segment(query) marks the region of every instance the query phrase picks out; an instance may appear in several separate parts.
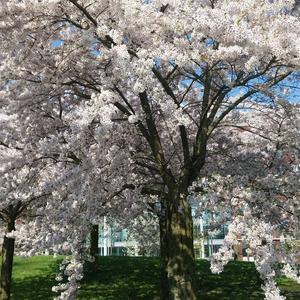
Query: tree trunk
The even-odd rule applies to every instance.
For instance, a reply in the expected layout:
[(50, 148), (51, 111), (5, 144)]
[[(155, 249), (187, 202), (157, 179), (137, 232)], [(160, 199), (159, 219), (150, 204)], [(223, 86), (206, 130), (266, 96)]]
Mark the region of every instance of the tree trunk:
[[(12, 273), (13, 261), (14, 251), (15, 241), (13, 238), (9, 238), (5, 236), (4, 237), (2, 248), (2, 257), (1, 268), (0, 289), (0, 299), (3, 300), (9, 300), (10, 298), (11, 281), (12, 277)], [(7, 232), (11, 232), (11, 231), (15, 230), (15, 226), (14, 221), (10, 221), (7, 225)]]
[(98, 267), (98, 255), (99, 250), (98, 246), (99, 232), (99, 225), (93, 225), (91, 230), (90, 237), (91, 244), (90, 245), (90, 254), (94, 259), (95, 260), (91, 263), (90, 264), (91, 271), (93, 271), (97, 269)]
[(195, 264), (193, 244), (193, 224), (191, 212), (191, 208), (187, 200), (187, 198), (180, 193), (177, 193), (180, 195), (170, 195), (167, 206), (166, 223), (167, 234), (168, 256), (167, 270), (169, 293), (169, 300), (192, 300), (196, 299), (196, 291), (194, 282), (195, 268)]
[(298, 208), (297, 208), (294, 213), (296, 222), (295, 231), (295, 238), (296, 240), (300, 240), (300, 209)]
[(233, 248), (234, 252), (234, 260), (237, 261), (243, 261), (242, 245), (241, 244), (237, 244), (239, 245), (235, 245)]
[(160, 238), (160, 277), (161, 295), (161, 299), (164, 300), (168, 300), (169, 298), (169, 294), (168, 275), (167, 271), (168, 261), (168, 254), (167, 235), (166, 224), (166, 220), (164, 215), (163, 215), (159, 217)]
[(99, 229), (99, 225), (93, 225), (90, 234), (90, 255), (96, 259), (96, 258), (98, 254), (98, 247)]
[[(295, 218), (296, 224), (294, 233), (295, 239), (299, 241), (300, 239), (300, 209), (297, 207), (294, 211)], [(296, 260), (297, 264), (300, 265), (300, 255), (297, 255)]]

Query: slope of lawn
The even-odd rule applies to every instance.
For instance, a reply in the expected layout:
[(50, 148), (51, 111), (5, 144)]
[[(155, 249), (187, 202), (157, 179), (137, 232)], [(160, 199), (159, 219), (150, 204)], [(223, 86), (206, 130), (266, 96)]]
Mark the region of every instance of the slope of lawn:
[[(151, 300), (159, 299), (159, 258), (150, 257), (100, 257), (97, 265), (92, 269), (87, 269), (85, 278), (83, 279), (78, 299), (83, 300), (132, 300), (136, 299)], [(208, 261), (197, 261), (197, 283), (199, 290), (198, 299), (205, 300), (263, 300), (263, 295), (260, 286), (261, 283), (252, 263), (242, 262), (232, 262), (227, 266), (222, 274), (214, 275), (210, 273)], [(62, 258), (53, 258), (50, 256), (40, 256), (27, 259), (15, 258), (13, 276), (13, 288), (12, 300), (52, 300), (54, 295), (51, 291), (51, 287), (54, 283), (55, 273)], [(282, 292), (287, 296), (287, 299), (292, 300), (300, 299), (300, 286), (293, 282), (284, 278), (280, 278), (279, 281)]]

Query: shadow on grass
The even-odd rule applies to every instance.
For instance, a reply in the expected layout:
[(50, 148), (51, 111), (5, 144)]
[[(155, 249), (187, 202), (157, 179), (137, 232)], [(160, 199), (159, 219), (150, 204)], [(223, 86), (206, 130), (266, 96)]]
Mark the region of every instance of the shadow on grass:
[[(123, 257), (100, 257), (97, 265), (98, 269), (89, 272), (82, 283), (82, 287), (79, 296), (79, 300), (133, 300), (137, 299), (146, 300), (150, 300), (159, 299), (159, 258)], [(241, 262), (230, 262), (221, 274), (211, 274), (209, 261), (199, 260), (197, 263), (196, 273), (197, 271), (196, 281), (198, 292), (197, 299), (202, 300), (263, 300), (264, 296), (261, 287), (262, 283), (256, 270), (253, 263)], [(283, 294), (286, 295), (288, 300), (293, 300), (300, 299), (297, 289), (300, 291), (300, 285), (294, 284), (287, 280), (285, 281), (286, 289), (282, 284), (282, 278), (280, 284), (283, 289)]]
[[(159, 299), (159, 258), (111, 257), (100, 257), (98, 263), (99, 269), (88, 274), (83, 282), (79, 297), (80, 300), (127, 300), (139, 299), (148, 300)], [(197, 275), (198, 299), (209, 300), (244, 300), (242, 299), (257, 300), (264, 299), (262, 292), (260, 288), (261, 283), (253, 265), (248, 263), (237, 263), (233, 262), (226, 266), (224, 272), (219, 275), (211, 274), (208, 261), (197, 261)]]
[(52, 286), (55, 285), (55, 277), (57, 272), (59, 268), (59, 264), (62, 259), (60, 258), (54, 259), (50, 257), (35, 257), (27, 259), (16, 258), (14, 262), (13, 273), (12, 291), (11, 298), (13, 300), (52, 300), (55, 295), (51, 290)]
[[(160, 292), (159, 277), (159, 258), (151, 257), (99, 257), (97, 264), (92, 268), (87, 268), (85, 274), (79, 294), (78, 300), (158, 300)], [(231, 262), (225, 267), (224, 272), (218, 275), (211, 274), (208, 261), (202, 260), (197, 261), (197, 273), (196, 282), (198, 289), (198, 295), (197, 299), (202, 300), (263, 300), (264, 296), (261, 290), (261, 281), (255, 269), (254, 264), (245, 262)], [(55, 294), (51, 292), (51, 288), (55, 283), (55, 277), (61, 258), (54, 259), (49, 257), (34, 257), (27, 260), (16, 258), (14, 264), (12, 294), (12, 300), (52, 300)], [(281, 289), (288, 300), (293, 300), (300, 299), (300, 286), (293, 282), (283, 277), (278, 280)]]
[(78, 299), (85, 300), (98, 300), (102, 299), (109, 300), (126, 300), (141, 299), (148, 300), (159, 299), (158, 295), (159, 277), (159, 258), (123, 257), (100, 257), (98, 261), (98, 269), (87, 273), (82, 283), (82, 287), (80, 291)]
[(259, 300), (264, 299), (264, 297), (260, 287), (261, 285), (261, 281), (257, 273), (253, 264), (245, 262), (231, 262), (225, 267), (223, 272), (219, 274), (212, 274), (210, 271), (210, 262), (201, 260), (197, 262), (197, 274), (198, 296), (199, 299), (212, 300), (241, 300), (245, 299), (254, 300)]
[(300, 298), (300, 285), (293, 281), (283, 276), (278, 279), (278, 283), (280, 287), (280, 288), (283, 292), (282, 294), (286, 296), (288, 300), (299, 300)]

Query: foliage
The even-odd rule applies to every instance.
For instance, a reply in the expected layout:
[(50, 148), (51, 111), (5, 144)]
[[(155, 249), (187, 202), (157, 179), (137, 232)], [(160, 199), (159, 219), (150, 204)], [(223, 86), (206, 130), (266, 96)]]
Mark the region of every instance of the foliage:
[[(131, 220), (150, 210), (159, 216), (160, 224), (165, 224), (166, 254), (169, 284), (178, 285), (172, 290), (187, 295), (196, 294), (193, 289), (182, 291), (182, 287), (191, 287), (193, 265), (191, 204), (187, 196), (202, 189), (208, 194), (214, 207), (220, 211), (226, 207), (231, 210), (231, 226), (223, 248), (216, 257), (212, 269), (219, 272), (230, 259), (238, 234), (244, 234), (251, 242), (251, 248), (258, 247), (256, 266), (265, 282), (266, 299), (282, 299), (274, 281), (273, 267), (276, 263), (271, 232), (281, 222), (286, 233), (294, 228), (291, 208), (296, 202), (295, 190), (299, 185), (298, 171), (292, 170), (299, 147), (299, 107), (286, 104), (291, 89), (284, 87), (299, 79), (300, 27), (295, 0), (250, 0), (244, 1), (222, 0), (184, 0), (156, 1), (124, 0), (110, 1), (57, 0), (45, 1), (35, 0), (7, 1), (1, 0), (0, 15), (1, 62), (0, 103), (3, 113), (1, 125), (0, 149), (4, 166), (1, 170), (1, 216), (4, 221), (10, 207), (23, 222), (15, 232), (6, 233), (10, 239), (17, 237), (22, 251), (28, 255), (46, 250), (53, 252), (72, 252), (74, 258), (64, 264), (63, 272), (68, 275), (69, 284), (57, 286), (56, 290), (62, 292), (60, 299), (74, 299), (82, 275), (83, 244), (92, 224), (96, 224), (103, 215)], [(38, 194), (28, 196), (27, 176), (36, 178)], [(28, 200), (44, 194), (42, 203), (29, 200), (32, 207), (28, 210)], [(294, 161), (290, 164), (284, 158), (287, 153)], [(288, 267), (288, 275), (295, 277), (292, 267)], [(203, 198), (197, 202), (203, 211)], [(288, 266), (292, 262), (282, 254)]]

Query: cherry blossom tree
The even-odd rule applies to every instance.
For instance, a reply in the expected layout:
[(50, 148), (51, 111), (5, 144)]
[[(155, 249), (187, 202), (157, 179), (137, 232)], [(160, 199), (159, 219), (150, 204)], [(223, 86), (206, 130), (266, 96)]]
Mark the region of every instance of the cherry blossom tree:
[(46, 199), (50, 194), (46, 179), (49, 175), (49, 171), (46, 167), (48, 163), (40, 159), (33, 153), (34, 146), (31, 140), (29, 145), (29, 140), (23, 130), (23, 126), (18, 126), (19, 121), (16, 115), (12, 114), (5, 114), (4, 111), (2, 93), (0, 99), (2, 109), (0, 126), (1, 130), (0, 143), (0, 150), (1, 164), (0, 175), (1, 189), (0, 206), (1, 230), (3, 234), (1, 270), (0, 291), (0, 295), (1, 299), (9, 299), (10, 295), (10, 290), (12, 269), (13, 257), (15, 248), (16, 226), (16, 221), (23, 222), (27, 219), (34, 219), (38, 209), (42, 207)]
[[(161, 204), (161, 228), (163, 283), (163, 299), (196, 299), (194, 278), (193, 229), (190, 204), (188, 200), (189, 190), (193, 183), (201, 177), (213, 139), (218, 129), (235, 110), (246, 101), (272, 103), (281, 83), (293, 77), (299, 64), (299, 20), (294, 1), (249, 0), (245, 1), (199, 1), (191, 0), (149, 1), (127, 0), (95, 2), (91, 1), (63, 0), (41, 1), (1, 1), (2, 75), (3, 80), (13, 80), (21, 86), (30, 101), (38, 102), (41, 113), (49, 114), (49, 105), (60, 121), (73, 110), (78, 119), (74, 121), (83, 133), (92, 126), (102, 143), (95, 143), (95, 153), (100, 154), (105, 149), (110, 168), (107, 183), (127, 187), (123, 192), (127, 198), (137, 199), (140, 193), (157, 196)], [(28, 83), (32, 83), (35, 89), (25, 89)], [(72, 149), (71, 157), (78, 157)], [(110, 133), (104, 141), (105, 131)], [(21, 91), (14, 89), (15, 94)]]
[[(253, 255), (256, 267), (264, 282), (263, 289), (266, 295), (266, 299), (286, 299), (281, 296), (274, 280), (278, 266), (283, 263), (282, 273), (299, 282), (299, 278), (296, 275), (296, 266), (297, 250), (293, 253), (287, 251), (286, 247), (278, 245), (274, 240), (275, 235), (284, 239), (284, 236), (292, 235), (298, 225), (297, 214), (299, 203), (299, 153), (298, 149), (299, 137), (297, 133), (299, 129), (299, 107), (286, 103), (282, 103), (276, 107), (248, 106), (246, 112), (240, 113), (240, 117), (232, 120), (228, 119), (223, 125), (226, 130), (230, 130), (231, 135), (224, 145), (224, 139), (216, 139), (217, 145), (214, 150), (222, 148), (218, 155), (218, 159), (207, 163), (207, 177), (203, 176), (201, 181), (194, 185), (194, 190), (202, 191), (199, 195), (192, 193), (191, 200), (196, 206), (198, 202), (200, 211), (209, 211), (220, 216), (220, 220), (229, 224), (229, 231), (219, 252), (214, 255), (211, 268), (213, 272), (220, 272), (225, 264), (232, 258), (234, 247), (239, 244), (241, 239), (247, 244), (247, 253)], [(232, 146), (239, 151), (232, 152)]]

